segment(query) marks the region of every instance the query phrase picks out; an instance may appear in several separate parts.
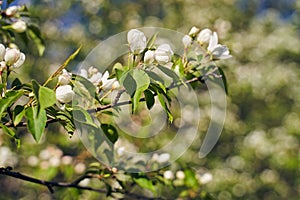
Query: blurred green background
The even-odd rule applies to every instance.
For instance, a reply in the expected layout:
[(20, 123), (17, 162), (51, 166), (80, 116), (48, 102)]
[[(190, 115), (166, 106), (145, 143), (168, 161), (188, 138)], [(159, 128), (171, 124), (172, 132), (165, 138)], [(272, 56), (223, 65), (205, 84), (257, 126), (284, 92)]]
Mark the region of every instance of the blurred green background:
[[(196, 142), (178, 161), (180, 167), (188, 166), (199, 171), (206, 171), (212, 174), (213, 180), (204, 185), (203, 189), (211, 193), (216, 199), (225, 200), (238, 199), (257, 200), (298, 199), (300, 195), (300, 185), (299, 166), (300, 154), (299, 148), (300, 130), (300, 5), (300, 1), (284, 0), (273, 1), (269, 0), (163, 0), (71, 0), (67, 1), (49, 0), (18, 1), (27, 5), (36, 22), (41, 28), (46, 44), (46, 51), (42, 57), (38, 57), (35, 49), (20, 45), (21, 50), (29, 56), (25, 65), (12, 76), (18, 76), (24, 81), (35, 79), (42, 82), (82, 43), (83, 49), (75, 61), (67, 68), (74, 71), (79, 63), (101, 40), (125, 30), (145, 26), (156, 26), (187, 33), (194, 24), (200, 28), (210, 28), (218, 32), (221, 44), (227, 44), (234, 58), (218, 63), (227, 76), (229, 92), (226, 122), (221, 137), (213, 151), (206, 158), (198, 159), (199, 144)], [(0, 166), (13, 166), (15, 170), (46, 180), (71, 181), (83, 173), (89, 163), (95, 161), (85, 150), (78, 138), (74, 137), (70, 139), (63, 129), (51, 124), (47, 130), (46, 136), (40, 144), (36, 144), (26, 129), (20, 131), (22, 146), (19, 152), (6, 135), (0, 134)], [(98, 194), (68, 189), (60, 189), (51, 196), (46, 188), (11, 178), (0, 176), (0, 199), (73, 199), (74, 195), (78, 195), (80, 199), (102, 199)], [(200, 105), (203, 110), (210, 110), (205, 101)], [(200, 127), (202, 132), (207, 124)], [(204, 98), (208, 95), (203, 93)]]

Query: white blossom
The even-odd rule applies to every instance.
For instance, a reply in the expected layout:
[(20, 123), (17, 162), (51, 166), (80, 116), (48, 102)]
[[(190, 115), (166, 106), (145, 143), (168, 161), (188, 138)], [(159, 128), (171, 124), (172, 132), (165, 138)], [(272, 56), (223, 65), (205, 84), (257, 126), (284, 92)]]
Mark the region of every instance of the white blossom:
[(20, 7), (21, 6), (17, 6), (16, 5), (8, 7), (5, 11), (5, 14), (8, 16), (13, 16), (14, 15), (19, 11)]
[(173, 52), (169, 44), (163, 44), (159, 46), (158, 47), (155, 51), (155, 60), (159, 63), (165, 64), (166, 63), (170, 62), (174, 53)]
[(62, 73), (58, 78), (58, 83), (61, 85), (66, 85), (70, 83), (72, 77), (72, 73), (69, 73), (65, 68), (64, 70), (63, 68)]
[(209, 42), (212, 35), (212, 31), (211, 30), (206, 28), (207, 29), (200, 30), (202, 31), (198, 34), (197, 39), (197, 40), (200, 44), (201, 45), (205, 43), (208, 43)]
[(114, 83), (115, 82), (117, 81), (116, 78), (108, 79), (109, 77), (109, 73), (107, 70), (103, 75), (101, 79), (102, 84), (101, 87), (103, 90), (108, 90), (114, 88), (112, 87)]
[(57, 87), (56, 92), (56, 98), (59, 102), (64, 103), (68, 103), (73, 100), (72, 99), (75, 94), (70, 85), (64, 85)]
[(192, 38), (188, 35), (185, 35), (182, 39), (182, 41), (185, 47), (186, 47), (190, 46), (192, 42)]
[(155, 56), (155, 52), (151, 50), (149, 50), (145, 53), (144, 58), (144, 63), (146, 64), (150, 64), (154, 62)]
[(185, 178), (185, 173), (184, 172), (180, 170), (181, 171), (177, 171), (176, 174), (176, 178), (181, 180)]
[(194, 37), (199, 33), (200, 29), (194, 26), (193, 26), (190, 31), (189, 34), (191, 37)]
[(19, 20), (15, 22), (11, 25), (12, 29), (14, 29), (16, 32), (21, 33), (25, 31), (26, 31), (27, 27), (26, 22), (23, 21), (23, 20)]
[(232, 57), (228, 49), (225, 45), (218, 44), (218, 37), (216, 32), (214, 32), (210, 39), (209, 44), (207, 48), (208, 52), (211, 56), (211, 59), (215, 59), (213, 60), (220, 59), (227, 59)]
[(103, 74), (99, 72), (97, 68), (93, 67), (91, 67), (87, 70), (83, 69), (82, 68), (79, 75), (87, 79), (95, 86), (102, 89), (103, 90), (108, 90), (112, 89), (112, 90), (116, 89), (120, 87), (120, 85), (116, 78), (109, 79), (109, 72), (107, 71)]
[(174, 179), (174, 175), (172, 171), (168, 170), (166, 171), (165, 171), (163, 175), (165, 179), (172, 180), (170, 179)]
[(25, 54), (24, 54), (17, 49), (13, 49), (7, 48), (5, 52), (4, 58), (4, 62), (5, 61), (7, 65), (12, 66), (16, 68), (20, 67), (24, 62), (25, 60)]
[(135, 54), (141, 53), (146, 47), (146, 37), (143, 32), (140, 31), (136, 29), (133, 29), (129, 31), (127, 35), (127, 40), (131, 51)]
[(158, 163), (164, 163), (168, 161), (169, 161), (170, 157), (170, 154), (168, 153), (163, 153), (159, 155), (156, 160)]

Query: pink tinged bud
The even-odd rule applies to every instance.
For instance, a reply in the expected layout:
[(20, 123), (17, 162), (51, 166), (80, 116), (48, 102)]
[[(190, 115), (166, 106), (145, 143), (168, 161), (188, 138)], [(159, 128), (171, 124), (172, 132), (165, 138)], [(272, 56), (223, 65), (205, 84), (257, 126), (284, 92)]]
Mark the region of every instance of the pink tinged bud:
[(19, 11), (20, 7), (18, 6), (10, 6), (12, 7), (8, 7), (5, 11), (5, 14), (8, 16), (13, 16), (14, 15)]
[(170, 46), (171, 45), (165, 44), (160, 45), (156, 50), (155, 53), (155, 60), (160, 63), (164, 64), (170, 62), (174, 53), (173, 52)]
[(140, 31), (136, 29), (133, 29), (129, 31), (127, 35), (127, 39), (131, 52), (133, 52), (135, 54), (141, 53), (146, 47), (146, 37), (143, 32)]
[(150, 63), (154, 62), (155, 56), (155, 52), (150, 50), (149, 50), (145, 53), (144, 58), (144, 63), (147, 64), (152, 64)]
[(64, 69), (63, 68), (62, 73), (58, 78), (58, 83), (61, 85), (66, 85), (70, 83), (72, 76), (72, 74), (68, 72), (66, 72), (68, 71)]
[(182, 39), (182, 41), (185, 47), (189, 47), (190, 46), (192, 42), (192, 38), (188, 35), (185, 35)]
[(209, 29), (203, 29), (199, 34), (198, 33), (197, 40), (202, 46), (202, 44), (207, 43), (209, 42), (212, 36), (212, 31)]
[(68, 103), (73, 100), (72, 99), (75, 94), (70, 85), (62, 85), (64, 86), (59, 86), (56, 90), (56, 98), (59, 102), (64, 103)]
[(200, 29), (194, 26), (195, 27), (192, 27), (188, 35), (191, 35), (189, 36), (194, 37), (199, 33)]
[(26, 22), (22, 21), (23, 20), (19, 20), (15, 22), (10, 26), (12, 26), (12, 30), (13, 28), (16, 32), (21, 33), (25, 31), (26, 31), (27, 27)]
[(0, 60), (1, 62), (4, 58), (6, 50), (4, 45), (2, 44), (0, 44)]

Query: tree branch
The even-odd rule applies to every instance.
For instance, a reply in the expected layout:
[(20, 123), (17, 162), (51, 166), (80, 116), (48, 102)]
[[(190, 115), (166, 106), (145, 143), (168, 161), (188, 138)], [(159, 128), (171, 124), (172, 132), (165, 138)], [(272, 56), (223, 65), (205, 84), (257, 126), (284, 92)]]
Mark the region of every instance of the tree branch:
[[(84, 175), (80, 177), (71, 183), (61, 182), (48, 181), (42, 180), (25, 175), (18, 172), (16, 172), (12, 171), (12, 167), (10, 167), (2, 168), (4, 167), (0, 168), (0, 174), (12, 177), (29, 182), (38, 184), (47, 187), (50, 192), (54, 194), (54, 190), (53, 187), (71, 188), (75, 188), (81, 190), (86, 190), (106, 194), (107, 192), (108, 191), (102, 189), (84, 186), (80, 186), (79, 183), (83, 180), (87, 178), (94, 178), (94, 176), (92, 175)], [(137, 199), (158, 200), (164, 200), (167, 198), (157, 197), (153, 198), (151, 197), (147, 197), (139, 194), (131, 193), (130, 193), (126, 191), (114, 191), (116, 192), (120, 192), (133, 198)]]

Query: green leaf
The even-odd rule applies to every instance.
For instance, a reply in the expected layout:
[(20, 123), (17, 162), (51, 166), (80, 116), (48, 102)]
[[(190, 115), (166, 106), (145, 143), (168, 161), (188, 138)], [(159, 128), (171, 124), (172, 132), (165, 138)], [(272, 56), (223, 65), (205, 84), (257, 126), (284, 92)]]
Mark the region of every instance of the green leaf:
[(140, 187), (148, 189), (152, 192), (155, 193), (156, 191), (156, 189), (151, 180), (150, 180), (145, 177), (141, 177), (139, 178), (134, 178), (134, 182), (136, 182)]
[(150, 110), (152, 108), (155, 102), (154, 95), (150, 90), (145, 90), (144, 92), (147, 108)]
[(35, 45), (38, 51), (40, 57), (41, 56), (42, 56), (44, 52), (45, 48), (45, 45), (39, 28), (38, 27), (31, 24), (31, 25), (28, 26), (27, 32), (30, 38), (31, 38)]
[(132, 72), (133, 79), (135, 80), (136, 84), (136, 90), (132, 99), (132, 112), (134, 113), (137, 109), (139, 104), (140, 98), (143, 92), (149, 87), (150, 83), (150, 79), (148, 75), (142, 70), (136, 69), (135, 68)]
[(41, 109), (44, 109), (53, 105), (56, 103), (56, 96), (54, 91), (49, 88), (41, 86), (39, 89), (39, 97), (38, 101), (41, 107)]
[(152, 79), (157, 82), (157, 81), (162, 83), (163, 84), (164, 84), (164, 80), (159, 76), (155, 73), (151, 71), (147, 71), (149, 70), (145, 71), (151, 79)]
[(219, 71), (222, 77), (222, 79), (224, 86), (226, 94), (228, 95), (228, 86), (226, 77), (224, 72), (222, 68), (218, 68)]
[(60, 111), (55, 114), (56, 119), (58, 119), (60, 124), (61, 124), (68, 133), (68, 134), (72, 135), (73, 134), (75, 129), (74, 120), (72, 114), (68, 111)]
[(38, 108), (44, 109), (53, 105), (56, 103), (56, 96), (54, 91), (49, 88), (40, 85), (34, 80), (32, 80), (32, 88), (39, 107)]
[(12, 88), (14, 88), (16, 90), (20, 89), (22, 86), (22, 85), (21, 81), (17, 78), (13, 80), (15, 81), (12, 82)]
[(35, 107), (29, 107), (25, 109), (25, 115), (27, 119), (27, 127), (29, 131), (33, 136), (37, 143), (38, 142), (42, 136), (43, 135), (46, 124), (47, 119), (46, 112), (44, 109), (40, 109), (38, 113), (38, 109), (35, 105)]
[(94, 123), (93, 119), (89, 113), (87, 112), (89, 111), (87, 111), (82, 108), (78, 106), (74, 106), (72, 111), (73, 119), (77, 121), (78, 122), (85, 124), (90, 125), (96, 128), (98, 128), (98, 126)]
[(136, 90), (137, 86), (137, 85), (134, 79), (130, 73), (132, 71), (129, 71), (122, 75), (122, 77), (120, 79), (120, 83), (123, 85), (126, 90), (127, 94), (128, 93), (132, 98)]
[(7, 97), (2, 98), (1, 100), (0, 98), (0, 118), (1, 118), (3, 114), (7, 109), (9, 107), (14, 103), (15, 103), (17, 99), (21, 97), (23, 95), (23, 91), (21, 90), (16, 91), (12, 90), (5, 93), (5, 95)]
[(156, 66), (164, 73), (171, 78), (172, 78), (173, 82), (179, 82), (180, 80), (179, 76), (172, 70), (166, 67), (160, 65)]
[(21, 121), (23, 118), (25, 114), (25, 111), (24, 106), (18, 105), (14, 108), (13, 113), (13, 122), (14, 126), (18, 125)]
[(108, 138), (113, 144), (117, 141), (119, 135), (118, 134), (117, 130), (113, 125), (109, 124), (101, 124), (101, 127), (105, 134)]
[(75, 87), (74, 86), (74, 91), (78, 94), (79, 94), (85, 97), (96, 97), (95, 92), (96, 94), (96, 88), (90, 81), (83, 77), (78, 75), (72, 74), (74, 81), (72, 81), (72, 83)]
[(152, 37), (148, 40), (147, 45), (146, 45), (148, 49), (151, 49), (153, 46), (157, 37), (158, 33), (154, 33), (156, 34), (152, 35)]
[(20, 140), (17, 136), (15, 132), (15, 131), (10, 128), (9, 128), (6, 126), (2, 124), (0, 124), (0, 126), (5, 133), (11, 137), (14, 138), (16, 144), (18, 149), (20, 148)]
[(32, 80), (32, 86), (33, 92), (35, 96), (37, 101), (38, 101), (39, 97), (39, 90), (40, 86), (39, 83), (38, 83), (34, 80)]
[(160, 93), (157, 93), (158, 98), (160, 103), (164, 109), (168, 117), (169, 122), (172, 123), (173, 119), (173, 117), (165, 101), (163, 97)]

